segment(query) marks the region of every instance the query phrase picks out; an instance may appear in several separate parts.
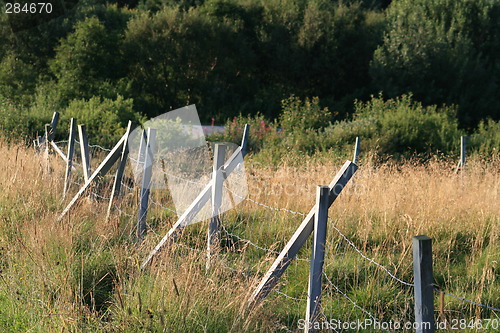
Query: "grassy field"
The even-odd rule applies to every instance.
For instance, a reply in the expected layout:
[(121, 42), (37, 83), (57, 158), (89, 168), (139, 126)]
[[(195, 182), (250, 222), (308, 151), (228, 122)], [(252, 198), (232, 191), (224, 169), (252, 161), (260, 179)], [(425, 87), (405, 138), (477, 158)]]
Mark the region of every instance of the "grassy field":
[[(272, 207), (285, 208), (294, 212), (272, 210), (248, 200), (223, 215), (222, 223), (229, 234), (223, 231), (220, 252), (210, 273), (205, 271), (206, 221), (189, 226), (177, 243), (162, 252), (149, 270), (141, 272), (138, 265), (175, 221), (176, 215), (155, 205), (151, 206), (148, 222), (150, 228), (144, 244), (135, 245), (134, 226), (137, 210), (137, 191), (127, 191), (120, 205), (122, 212), (116, 211), (109, 221), (105, 221), (106, 200), (84, 198), (61, 222), (55, 221), (65, 206), (62, 197), (64, 164), (54, 157), (48, 173), (44, 160), (30, 149), (0, 142), (0, 331), (5, 332), (249, 332), (296, 331), (299, 320), (305, 316), (309, 264), (305, 261), (293, 261), (276, 288), (296, 300), (274, 292), (257, 308), (249, 312), (246, 307), (249, 296), (276, 256), (272, 251), (280, 251), (302, 220), (302, 216), (293, 212), (307, 213), (315, 203), (315, 185), (328, 184), (344, 162), (304, 158), (296, 163), (270, 167), (255, 162), (251, 155), (247, 160), (247, 175), (249, 182), (249, 198)], [(441, 290), (477, 302), (500, 308), (500, 171), (500, 159), (471, 158), (465, 173), (454, 175), (454, 162), (436, 158), (423, 164), (415, 162), (375, 164), (367, 157), (362, 159), (355, 177), (330, 209), (325, 273), (323, 299), (324, 320), (338, 319), (343, 321), (364, 320), (372, 316), (380, 321), (413, 321), (413, 288), (397, 281), (384, 270), (359, 254), (350, 244), (355, 245), (363, 254), (384, 266), (391, 274), (404, 281), (413, 283), (411, 236), (425, 234), (433, 238), (435, 282)], [(443, 299), (436, 293), (436, 318), (451, 323), (457, 320), (491, 319), (498, 324), (500, 313), (447, 296)], [(166, 191), (152, 191), (154, 202), (173, 208)], [(299, 258), (310, 257), (310, 242), (300, 251)], [(110, 195), (103, 189), (94, 189), (104, 196)], [(253, 241), (259, 248), (234, 236)]]

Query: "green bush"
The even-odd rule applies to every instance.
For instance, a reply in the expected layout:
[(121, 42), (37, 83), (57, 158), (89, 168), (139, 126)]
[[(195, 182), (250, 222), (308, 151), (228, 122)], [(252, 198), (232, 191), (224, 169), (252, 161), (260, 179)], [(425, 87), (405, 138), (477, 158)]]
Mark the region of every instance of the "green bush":
[(480, 123), (477, 130), (473, 134), (470, 139), (470, 148), (474, 151), (486, 156), (496, 154), (500, 151), (500, 121), (496, 121), (489, 119), (488, 121), (484, 121)]
[(87, 129), (90, 143), (98, 144), (110, 147), (114, 145), (124, 133), (126, 129), (129, 119), (136, 124), (140, 123), (144, 120), (141, 115), (133, 111), (133, 100), (118, 96), (116, 100), (106, 99), (108, 98), (93, 97), (88, 100), (73, 100), (62, 114), (61, 120), (62, 120), (61, 130), (68, 128), (65, 123), (71, 118), (76, 118), (79, 124), (85, 124)]
[(321, 108), (318, 97), (307, 98), (303, 101), (299, 98), (295, 96), (292, 96), (282, 101), (282, 112), (279, 119), (280, 125), (285, 132), (294, 132), (312, 129), (318, 129), (326, 127), (329, 123), (331, 116), (331, 114), (327, 108)]
[(373, 149), (380, 154), (392, 154), (408, 156), (414, 154), (431, 153), (439, 151), (444, 152), (451, 152), (456, 151), (457, 147), (456, 143), (461, 134), (458, 128), (458, 124), (455, 114), (457, 108), (444, 106), (440, 108), (434, 105), (425, 107), (419, 102), (414, 101), (411, 95), (404, 95), (398, 98), (385, 100), (381, 96), (375, 97), (366, 103), (355, 101), (355, 121), (368, 120), (371, 125), (368, 131), (364, 128), (365, 145), (366, 149)]
[(29, 115), (27, 111), (20, 108), (9, 101), (0, 97), (0, 137), (8, 141), (17, 140), (26, 140), (34, 136), (33, 129), (35, 126), (34, 120)]

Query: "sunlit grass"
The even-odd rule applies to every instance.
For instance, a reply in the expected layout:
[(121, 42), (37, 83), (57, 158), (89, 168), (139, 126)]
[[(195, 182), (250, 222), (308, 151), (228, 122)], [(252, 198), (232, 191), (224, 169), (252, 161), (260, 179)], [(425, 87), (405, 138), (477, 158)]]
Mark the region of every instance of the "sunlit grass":
[[(58, 223), (57, 218), (65, 205), (61, 198), (64, 164), (52, 155), (49, 172), (42, 155), (36, 155), (32, 149), (7, 145), (0, 142), (0, 325), (3, 332), (33, 332), (70, 331), (87, 332), (188, 331), (197, 332), (294, 330), (305, 313), (305, 302), (292, 300), (273, 292), (262, 305), (250, 313), (245, 306), (256, 284), (273, 262), (276, 254), (251, 246), (246, 239), (265, 249), (280, 251), (302, 220), (302, 215), (284, 211), (274, 211), (247, 201), (224, 214), (222, 222), (226, 230), (244, 240), (222, 233), (220, 253), (210, 272), (205, 271), (207, 223), (203, 222), (188, 226), (179, 239), (180, 245), (173, 244), (159, 255), (147, 271), (140, 272), (140, 263), (176, 220), (176, 214), (152, 205), (148, 217), (149, 231), (144, 243), (139, 246), (135, 243), (135, 226), (138, 197), (137, 191), (126, 191), (109, 221), (105, 220), (107, 201), (84, 198)], [(436, 159), (423, 164), (416, 162), (375, 164), (368, 159), (361, 160), (359, 172), (330, 209), (331, 222), (367, 256), (382, 264), (397, 278), (413, 283), (411, 240), (414, 235), (425, 234), (433, 238), (435, 280), (439, 288), (459, 296), (496, 307), (500, 305), (500, 284), (498, 276), (500, 221), (500, 160), (471, 159), (464, 174), (454, 174), (454, 162)], [(380, 320), (413, 320), (413, 290), (390, 277), (387, 273), (358, 254), (345, 239), (330, 225), (328, 232), (325, 272), (338, 290), (324, 280), (323, 312), (325, 319), (362, 320), (368, 317), (345, 296)], [(328, 184), (340, 168), (341, 162), (305, 158), (300, 169), (286, 162), (278, 167), (268, 167), (254, 163), (250, 155), (247, 165), (250, 198), (270, 206), (307, 214), (314, 204), (315, 185)], [(280, 280), (277, 289), (295, 298), (306, 298), (309, 263), (295, 260)], [(445, 318), (498, 318), (499, 314), (446, 296), (443, 306)], [(175, 208), (164, 189), (152, 192), (155, 201), (170, 208)], [(298, 255), (302, 258), (310, 257), (310, 239)], [(108, 197), (109, 186), (103, 186), (98, 193)], [(436, 293), (436, 310), (440, 303)]]

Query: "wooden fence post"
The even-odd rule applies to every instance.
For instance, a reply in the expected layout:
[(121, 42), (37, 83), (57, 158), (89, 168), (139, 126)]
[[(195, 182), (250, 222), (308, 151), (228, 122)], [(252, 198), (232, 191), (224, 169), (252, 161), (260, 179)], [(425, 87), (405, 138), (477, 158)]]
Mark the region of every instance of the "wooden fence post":
[(120, 157), (119, 149), (123, 148), (123, 144), (127, 139), (130, 131), (131, 125), (130, 120), (127, 131), (113, 148), (111, 151), (96, 169), (90, 177), (85, 183), (79, 190), (63, 211), (57, 220), (59, 222), (69, 211), (72, 207), (90, 186), (94, 182), (107, 173), (113, 165)]
[[(314, 218), (316, 214), (316, 209), (314, 206), (309, 213), (304, 219), (269, 269), (261, 281), (252, 295), (249, 301), (248, 307), (253, 308), (263, 300), (272, 290), (279, 280), (281, 276), (289, 265), (314, 229)], [(350, 161), (346, 161), (340, 170), (329, 185), (330, 194), (329, 195), (329, 202), (328, 206), (331, 206), (336, 199), (340, 194), (359, 167)]]
[(326, 238), (330, 190), (328, 186), (317, 186), (316, 207), (316, 212), (314, 220), (314, 227), (313, 244), (310, 269), (307, 304), (306, 323), (305, 332), (314, 332), (314, 323), (317, 319), (320, 312), (321, 302), (322, 281), (323, 267), (325, 251)]
[(216, 252), (219, 245), (220, 212), (220, 208), (222, 204), (222, 195), (224, 178), (223, 174), (224, 170), (225, 150), (226, 146), (221, 144), (216, 144), (215, 147), (213, 160), (212, 189), (211, 211), (212, 217), (209, 225), (207, 241), (207, 255), (206, 270), (209, 271), (212, 259)]
[(35, 145), (35, 150), (39, 153), (41, 146), (42, 143), (52, 142), (55, 136), (57, 126), (59, 119), (59, 113), (54, 111), (53, 116), (51, 121), (49, 130), (46, 130), (44, 136), (38, 136), (36, 140), (34, 141)]
[(466, 163), (466, 145), (467, 137), (465, 136), (461, 136), (461, 154), (460, 159), (461, 167), (462, 171), (465, 167)]
[(83, 169), (84, 179), (86, 183), (90, 177), (91, 173), (91, 167), (89, 150), (88, 139), (86, 128), (87, 127), (83, 124), (78, 126), (81, 156)]
[(52, 119), (50, 124), (51, 130), (48, 136), (48, 141), (52, 141), (54, 140), (57, 127), (59, 119), (59, 113), (54, 111)]
[(358, 164), (358, 159), (360, 151), (360, 138), (358, 137), (356, 137), (356, 139), (354, 151), (353, 163), (356, 164)]
[(137, 229), (137, 240), (139, 244), (143, 241), (146, 229), (146, 221), (152, 176), (152, 169), (154, 161), (154, 154), (153, 149), (155, 145), (156, 133), (156, 129), (148, 128), (147, 133), (147, 143), (145, 148), (144, 169), (141, 188), (140, 193), (140, 203), (138, 216)]
[(70, 185), (70, 181), (72, 165), (75, 145), (76, 127), (76, 120), (75, 118), (71, 118), (70, 125), (70, 130), (68, 142), (68, 151), (66, 157), (67, 157), (66, 164), (65, 178), (63, 194), (63, 199), (65, 199), (68, 190)]
[(249, 133), (250, 129), (250, 125), (249, 124), (245, 124), (242, 140), (241, 147), (241, 152), (244, 158), (247, 153), (248, 147)]
[(122, 148), (122, 152), (118, 166), (115, 176), (115, 181), (112, 190), (107, 210), (106, 221), (108, 220), (112, 209), (112, 205), (115, 198), (118, 198), (121, 194), (121, 187), (125, 168), (128, 157), (129, 149), (128, 144), (130, 129), (131, 124), (129, 122), (129, 127), (126, 132), (126, 136)]
[(460, 159), (457, 165), (457, 167), (455, 173), (458, 173), (458, 171), (462, 171), (465, 169), (466, 161), (466, 147), (467, 137), (465, 136), (461, 136), (460, 147)]
[[(46, 170), (48, 174), (50, 171), (49, 149), (49, 142), (46, 140), (43, 141), (45, 154)], [(49, 135), (50, 131), (50, 126), (49, 124), (45, 124), (45, 137), (46, 139)]]
[(413, 237), (413, 252), (414, 274), (415, 317), (415, 324), (419, 326), (415, 329), (417, 333), (434, 332), (435, 328), (434, 315), (434, 295), (432, 257), (432, 239), (424, 235), (423, 235)]
[[(174, 224), (167, 233), (149, 254), (140, 266), (143, 270), (151, 262), (152, 258), (156, 255), (173, 240), (177, 238), (180, 232), (192, 221), (207, 202), (211, 199), (212, 191), (212, 182), (209, 182), (193, 201), (190, 205)], [(240, 146), (233, 152), (224, 165), (225, 176), (226, 178), (237, 168), (241, 161), (238, 157), (242, 154)]]

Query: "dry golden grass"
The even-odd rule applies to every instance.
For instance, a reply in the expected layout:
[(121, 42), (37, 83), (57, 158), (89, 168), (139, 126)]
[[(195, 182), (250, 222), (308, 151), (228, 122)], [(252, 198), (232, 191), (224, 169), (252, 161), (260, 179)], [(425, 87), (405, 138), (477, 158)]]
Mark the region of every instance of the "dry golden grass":
[[(160, 238), (151, 233), (140, 247), (134, 245), (133, 220), (117, 213), (107, 223), (104, 218), (106, 203), (84, 199), (60, 222), (55, 221), (64, 207), (61, 197), (64, 165), (52, 154), (49, 172), (42, 155), (36, 155), (33, 149), (8, 145), (0, 141), (0, 263), (1, 275), (0, 304), (3, 308), (0, 325), (5, 332), (27, 331), (134, 331), (140, 330), (161, 331), (167, 326), (171, 331), (274, 331), (286, 326), (295, 330), (297, 319), (303, 316), (305, 304), (287, 300), (275, 294), (253, 313), (247, 314), (244, 306), (255, 284), (275, 257), (236, 240), (225, 236), (224, 250), (210, 273), (205, 273), (205, 254), (175, 246), (161, 254), (149, 272), (141, 274), (137, 265)], [(500, 303), (500, 287), (498, 263), (500, 259), (500, 159), (486, 161), (472, 159), (463, 173), (455, 174), (453, 163), (436, 159), (423, 164), (417, 162), (376, 164), (366, 159), (352, 181), (329, 210), (336, 227), (368, 256), (381, 263), (397, 276), (412, 282), (411, 238), (419, 233), (433, 237), (435, 277), (439, 287), (455, 294), (498, 307)], [(396, 316), (411, 318), (411, 291), (400, 285), (354, 252), (335, 230), (329, 227), (328, 252), (324, 270), (341, 289), (379, 318), (390, 319)], [(267, 205), (307, 213), (313, 205), (316, 185), (329, 183), (341, 166), (304, 158), (301, 168), (284, 165), (274, 169), (253, 164), (250, 156), (247, 165), (250, 198)], [(265, 247), (280, 250), (300, 223), (302, 217), (290, 213), (273, 211), (247, 201), (224, 215), (223, 223), (228, 229)], [(293, 263), (280, 283), (282, 290), (301, 297), (307, 286), (307, 263)], [(498, 318), (498, 314), (446, 297), (444, 308), (448, 319), (457, 316)], [(325, 299), (326, 317), (342, 314), (351, 318), (362, 315), (340, 296), (330, 291)], [(186, 244), (203, 250), (207, 225), (200, 223), (188, 227), (181, 240)], [(175, 217), (153, 208), (150, 213), (150, 223), (162, 235), (175, 221)], [(122, 208), (135, 216), (137, 195), (131, 192), (122, 203)], [(308, 257), (307, 247), (299, 255)], [(153, 196), (165, 195), (160, 191)]]

